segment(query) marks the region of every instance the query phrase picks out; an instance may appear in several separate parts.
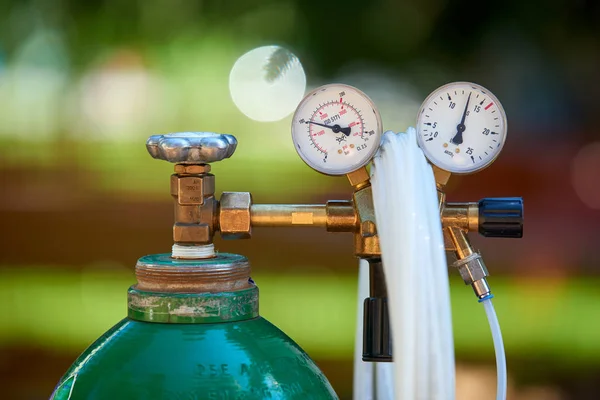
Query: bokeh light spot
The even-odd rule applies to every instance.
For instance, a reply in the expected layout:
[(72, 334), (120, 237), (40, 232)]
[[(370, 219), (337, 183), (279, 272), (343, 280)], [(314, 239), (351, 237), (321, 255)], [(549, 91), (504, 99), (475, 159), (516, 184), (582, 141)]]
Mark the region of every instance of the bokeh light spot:
[(252, 50), (244, 54), (237, 60), (232, 68), (229, 79), (229, 85), (231, 97), (238, 109), (248, 117), (254, 120), (264, 122), (278, 121), (292, 113), (302, 99), (306, 88), (306, 77), (302, 66), (298, 58), (288, 50), (279, 46), (263, 46)]

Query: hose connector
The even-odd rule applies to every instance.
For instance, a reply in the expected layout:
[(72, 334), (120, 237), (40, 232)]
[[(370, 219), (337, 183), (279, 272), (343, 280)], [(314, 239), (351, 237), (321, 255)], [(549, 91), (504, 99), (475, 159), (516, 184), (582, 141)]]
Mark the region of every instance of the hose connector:
[(487, 298), (491, 295), (491, 291), (486, 279), (489, 274), (480, 254), (475, 252), (468, 256), (453, 263), (453, 267), (457, 268), (465, 284), (471, 285), (475, 293), (479, 300)]

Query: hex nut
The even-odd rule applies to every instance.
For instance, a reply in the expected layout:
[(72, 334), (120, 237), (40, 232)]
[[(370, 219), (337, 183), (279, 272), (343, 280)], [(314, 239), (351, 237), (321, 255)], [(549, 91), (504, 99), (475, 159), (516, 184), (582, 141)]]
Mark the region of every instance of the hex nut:
[(219, 223), (221, 235), (224, 239), (246, 239), (251, 237), (251, 217), (250, 210), (252, 202), (251, 194), (248, 192), (224, 192), (220, 198), (219, 217)]
[(173, 227), (173, 238), (175, 243), (184, 243), (203, 244), (207, 244), (212, 242), (209, 225), (203, 224), (188, 224), (176, 223)]
[(193, 175), (209, 173), (211, 170), (211, 166), (208, 164), (175, 164), (174, 171), (177, 174), (188, 174)]
[(453, 265), (458, 268), (460, 274), (466, 284), (471, 284), (484, 278), (488, 275), (488, 271), (479, 254), (475, 253), (470, 257), (458, 261)]

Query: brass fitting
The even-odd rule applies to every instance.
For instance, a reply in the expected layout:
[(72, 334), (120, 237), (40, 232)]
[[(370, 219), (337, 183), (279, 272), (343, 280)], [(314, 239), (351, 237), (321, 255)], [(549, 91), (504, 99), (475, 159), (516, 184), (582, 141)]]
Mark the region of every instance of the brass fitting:
[(211, 172), (211, 166), (208, 164), (175, 164), (174, 170), (176, 174), (190, 175), (197, 174), (203, 174)]
[(355, 171), (346, 174), (350, 184), (356, 189), (354, 190), (359, 190), (368, 185), (370, 185), (370, 179), (369, 174), (365, 166)]
[(173, 227), (173, 238), (175, 243), (181, 245), (202, 245), (212, 243), (214, 232), (214, 217), (216, 213), (217, 203), (214, 197), (215, 187), (215, 176), (209, 173), (210, 165), (175, 164), (175, 174), (171, 175), (171, 194), (174, 199), (175, 223)]
[(251, 225), (257, 227), (325, 227), (328, 232), (354, 232), (357, 228), (357, 217), (355, 213), (352, 201), (331, 200), (324, 204), (252, 204), (250, 209)]
[(479, 208), (477, 202), (470, 202), (466, 203), (451, 203), (444, 206), (442, 213), (442, 222), (445, 227), (454, 227), (469, 231), (478, 231), (479, 223)]
[(358, 221), (358, 229), (354, 236), (355, 256), (362, 258), (381, 258), (380, 244), (375, 221), (375, 215), (372, 194), (372, 189), (370, 185), (355, 191), (353, 197), (355, 210)]
[(470, 202), (466, 203), (456, 203), (442, 204), (441, 209), (442, 220), (445, 248), (448, 251), (455, 251), (455, 244), (450, 235), (449, 230), (454, 228), (466, 232), (473, 231), (477, 232), (479, 225), (479, 210), (478, 203), (474, 202)]
[(253, 226), (280, 227), (291, 227), (302, 226), (307, 227), (314, 226), (323, 227), (327, 226), (327, 208), (325, 205), (281, 204), (253, 204), (251, 207), (251, 221)]
[(251, 237), (251, 214), (252, 198), (250, 192), (223, 192), (220, 202), (218, 218), (221, 235), (224, 239), (246, 239)]
[(354, 244), (355, 256), (366, 259), (381, 258), (380, 244), (375, 219), (375, 213), (369, 174), (365, 166), (357, 170), (347, 174), (347, 178), (354, 189), (353, 202), (354, 212), (356, 216), (354, 235)]
[(358, 216), (356, 212), (352, 201), (344, 200), (329, 200), (326, 205), (326, 228), (328, 232), (354, 232), (358, 230)]
[(355, 255), (362, 258), (380, 257), (380, 247), (377, 232), (371, 186), (366, 168), (362, 168), (348, 175), (348, 179), (355, 189), (352, 201), (330, 201), (325, 205), (318, 205), (252, 204), (250, 193), (224, 192), (221, 197), (217, 223), (223, 238), (231, 239), (250, 238), (252, 226), (284, 227), (313, 226), (325, 227), (329, 232), (354, 232)]
[(447, 232), (457, 256), (457, 261), (452, 265), (459, 270), (459, 272), (466, 285), (471, 285), (476, 295), (480, 300), (492, 294), (486, 279), (488, 272), (481, 255), (473, 250), (468, 239), (466, 232), (459, 228), (455, 227), (448, 227), (443, 230)]
[(481, 256), (479, 253), (473, 253), (472, 255), (463, 259), (460, 259), (453, 263), (453, 267), (457, 268), (465, 284), (471, 285), (477, 297), (480, 299), (490, 295), (491, 291), (486, 279), (489, 274)]

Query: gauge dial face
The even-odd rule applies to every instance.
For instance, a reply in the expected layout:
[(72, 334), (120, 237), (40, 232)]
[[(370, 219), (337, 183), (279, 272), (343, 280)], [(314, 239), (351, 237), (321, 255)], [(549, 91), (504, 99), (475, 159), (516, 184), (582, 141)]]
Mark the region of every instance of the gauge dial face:
[(370, 161), (380, 144), (382, 129), (381, 118), (372, 101), (361, 91), (351, 86), (339, 84), (332, 84), (319, 87), (308, 94), (299, 105), (294, 115), (292, 123), (292, 137), (297, 151), (300, 156), (309, 166), (318, 171), (330, 175), (342, 175), (356, 170), (365, 165)]
[(428, 96), (421, 107), (417, 120), (418, 141), (419, 145), (431, 163), (442, 169), (455, 173), (464, 174), (472, 173), (483, 169), (492, 163), (500, 153), (505, 142), (507, 133), (507, 124), (505, 112), (497, 98), (488, 90), (476, 84), (465, 82), (455, 82), (441, 87)]

